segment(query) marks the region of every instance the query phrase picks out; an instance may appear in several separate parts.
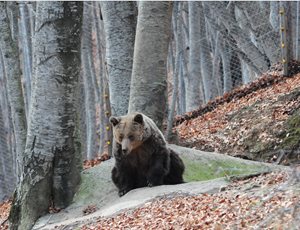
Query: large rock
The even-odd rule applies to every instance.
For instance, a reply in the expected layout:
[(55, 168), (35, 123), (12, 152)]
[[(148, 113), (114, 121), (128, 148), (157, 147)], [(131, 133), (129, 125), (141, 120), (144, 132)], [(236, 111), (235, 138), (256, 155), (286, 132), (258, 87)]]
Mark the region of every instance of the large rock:
[[(141, 188), (133, 190), (122, 197), (118, 197), (116, 188), (111, 181), (111, 170), (114, 163), (114, 159), (103, 162), (99, 165), (82, 172), (82, 182), (72, 204), (67, 208), (58, 213), (50, 214), (40, 218), (33, 229), (53, 229), (57, 225), (73, 225), (77, 223), (85, 222), (92, 218), (100, 216), (107, 216), (115, 214), (125, 209), (136, 207), (157, 197), (164, 196), (173, 196), (177, 194), (193, 194), (217, 192), (220, 188), (225, 186), (229, 183), (228, 176), (241, 175), (248, 175), (285, 169), (285, 167), (235, 158), (221, 154), (205, 152), (186, 148), (174, 145), (170, 145), (184, 160), (186, 167), (184, 177), (187, 183), (176, 185), (166, 185), (149, 188)], [(84, 217), (83, 210), (90, 205), (95, 205), (98, 211)]]

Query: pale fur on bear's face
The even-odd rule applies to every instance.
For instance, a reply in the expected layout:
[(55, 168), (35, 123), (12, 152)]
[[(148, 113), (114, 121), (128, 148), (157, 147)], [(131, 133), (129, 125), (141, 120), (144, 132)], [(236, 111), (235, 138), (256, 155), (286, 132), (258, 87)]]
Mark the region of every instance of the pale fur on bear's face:
[(143, 137), (145, 128), (142, 114), (133, 114), (129, 116), (117, 117), (112, 116), (110, 119), (110, 122), (113, 126), (113, 131), (114, 139), (116, 142), (122, 146), (122, 152), (125, 156), (126, 155), (130, 154), (133, 150), (139, 147), (143, 142)]

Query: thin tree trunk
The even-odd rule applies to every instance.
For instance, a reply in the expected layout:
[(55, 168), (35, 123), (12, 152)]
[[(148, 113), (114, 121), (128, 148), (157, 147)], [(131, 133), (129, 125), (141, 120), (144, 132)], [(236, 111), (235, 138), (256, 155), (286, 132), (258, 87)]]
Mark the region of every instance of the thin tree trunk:
[(86, 126), (87, 136), (87, 159), (90, 160), (96, 157), (96, 117), (95, 98), (95, 94), (93, 84), (93, 77), (92, 75), (96, 73), (92, 70), (92, 48), (91, 50), (92, 43), (91, 36), (92, 38), (92, 22), (91, 18), (92, 14), (92, 7), (90, 2), (84, 2), (83, 22), (82, 31), (83, 29), (82, 46), (82, 57), (81, 55), (83, 70), (83, 74), (85, 95), (86, 115), (86, 122), (87, 128)]
[(12, 163), (11, 163), (10, 167), (12, 167), (12, 174), (14, 178), (14, 179), (10, 181), (10, 184), (14, 189), (16, 184), (17, 180), (18, 167), (17, 162), (16, 146), (13, 127), (12, 121), (11, 110), (11, 106), (9, 105), (7, 88), (6, 85), (7, 80), (6, 79), (5, 69), (3, 60), (2, 56), (3, 57), (1, 49), (0, 50), (0, 91), (1, 93), (0, 98), (1, 104), (1, 108), (3, 119), (4, 124), (3, 128), (4, 128), (7, 135), (6, 137), (8, 150), (7, 154), (9, 154)]
[(109, 81), (110, 95), (110, 99), (112, 111), (112, 115), (118, 116), (127, 114), (129, 100), (133, 58), (135, 36), (136, 24), (136, 7), (134, 2), (120, 1), (101, 1), (100, 3), (104, 24), (106, 40), (106, 61), (108, 68)]
[(27, 9), (27, 3), (25, 2), (19, 2), (19, 12), (20, 16), (19, 23), (19, 31), (20, 31), (19, 35), (20, 43), (22, 48), (23, 66), (23, 70), (24, 82), (25, 88), (24, 86), (25, 107), (26, 115), (28, 115), (28, 109), (30, 104), (31, 90), (31, 84), (32, 66), (32, 62), (31, 41), (30, 24), (29, 15)]
[(199, 9), (200, 2), (190, 1), (192, 2), (188, 2), (189, 6), (189, 23), (190, 27), (189, 36), (190, 39), (189, 44), (189, 48), (190, 53), (189, 58), (190, 67), (189, 76), (187, 82), (187, 89), (186, 93), (187, 105), (187, 111), (191, 111), (197, 109), (203, 102), (204, 97), (203, 93), (201, 89), (202, 88), (201, 83), (201, 77), (200, 54), (200, 46), (199, 48), (201, 38), (200, 29), (200, 13)]
[(231, 51), (225, 41), (221, 49), (221, 53), (223, 70), (223, 93), (229, 92), (232, 88), (232, 75), (230, 65), (231, 55)]
[(104, 39), (103, 28), (103, 23), (100, 22), (100, 4), (97, 2), (93, 2), (93, 9), (95, 26), (96, 40), (97, 51), (96, 56), (98, 61), (99, 69), (98, 67), (99, 72), (98, 77), (99, 75), (99, 87), (98, 91), (99, 97), (99, 107), (100, 109), (99, 114), (100, 118), (99, 127), (99, 148), (98, 152), (103, 155), (105, 143), (105, 125), (104, 96), (104, 87), (103, 80), (105, 72), (103, 71), (105, 70), (104, 65), (103, 53), (105, 53), (104, 47), (102, 47), (102, 43)]
[(16, 143), (17, 161), (17, 174), (19, 179), (22, 169), (22, 165), (23, 153), (25, 148), (26, 134), (26, 122), (24, 102), (22, 91), (20, 66), (19, 59), (18, 48), (16, 42), (13, 40), (6, 9), (6, 2), (0, 2), (0, 46), (2, 52), (7, 84), (8, 96), (9, 101), (11, 108), (12, 117), (15, 139)]
[(30, 111), (30, 118), (25, 153), (23, 179), (19, 185), (14, 197), (12, 208), (10, 214), (11, 229), (31, 229), (37, 218), (48, 212), (50, 202), (54, 208), (63, 208), (70, 204), (80, 181), (81, 156), (77, 136), (75, 100), (80, 68), (80, 38), (82, 15), (82, 2), (37, 2), (37, 18), (35, 31), (34, 50), (36, 62), (34, 82)]
[(3, 199), (8, 198), (10, 198), (12, 195), (16, 185), (16, 179), (13, 166), (13, 162), (14, 158), (12, 157), (11, 153), (8, 148), (8, 141), (7, 141), (9, 137), (7, 133), (6, 127), (4, 123), (4, 115), (3, 117), (5, 110), (0, 106), (0, 175), (0, 203)]
[[(177, 3), (174, 3), (173, 12), (173, 30), (175, 41), (176, 48), (175, 51), (176, 51), (175, 58), (175, 63), (172, 63), (176, 66), (173, 69), (173, 87), (171, 101), (168, 117), (168, 120), (166, 134), (166, 139), (169, 141), (171, 139), (175, 109), (178, 93), (178, 82), (179, 68), (181, 59), (182, 47), (181, 48), (182, 33), (179, 27), (179, 2), (175, 2)], [(170, 48), (172, 48), (171, 45)]]
[(167, 63), (168, 47), (170, 34), (171, 24), (172, 2), (149, 2), (143, 1), (139, 3), (139, 11), (135, 44), (130, 96), (129, 112), (142, 112), (153, 119), (161, 129), (166, 108), (167, 94), (167, 84), (166, 80), (167, 76)]
[(212, 74), (212, 78), (216, 83), (216, 85), (217, 95), (221, 95), (223, 94), (223, 90), (221, 86), (221, 82), (220, 65), (221, 60), (219, 53), (219, 48), (220, 38), (219, 33), (217, 30), (215, 33), (215, 39), (213, 57), (213, 65)]
[[(178, 96), (179, 106), (179, 110), (177, 114), (182, 114), (186, 112), (186, 94), (185, 90), (184, 73), (184, 59), (185, 58), (181, 58), (179, 69), (179, 80), (178, 78), (179, 84)], [(183, 57), (183, 53), (182, 56)]]
[(207, 36), (206, 25), (206, 23), (204, 15), (204, 8), (201, 3), (199, 6), (200, 27), (201, 39), (199, 42), (200, 48), (200, 52), (201, 70), (203, 82), (204, 92), (205, 98), (205, 102), (207, 102), (217, 96), (217, 92), (216, 79), (214, 78), (213, 77), (212, 73), (213, 71), (211, 50)]

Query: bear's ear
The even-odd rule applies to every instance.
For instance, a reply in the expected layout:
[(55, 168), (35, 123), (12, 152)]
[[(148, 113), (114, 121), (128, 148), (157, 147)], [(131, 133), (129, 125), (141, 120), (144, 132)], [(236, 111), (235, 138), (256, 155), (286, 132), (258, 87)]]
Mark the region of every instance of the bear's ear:
[(133, 122), (136, 122), (140, 124), (143, 124), (143, 118), (142, 114), (136, 114), (133, 120), (135, 121)]
[(117, 126), (115, 125), (119, 124), (120, 120), (120, 118), (112, 116), (109, 118), (110, 123), (114, 126)]

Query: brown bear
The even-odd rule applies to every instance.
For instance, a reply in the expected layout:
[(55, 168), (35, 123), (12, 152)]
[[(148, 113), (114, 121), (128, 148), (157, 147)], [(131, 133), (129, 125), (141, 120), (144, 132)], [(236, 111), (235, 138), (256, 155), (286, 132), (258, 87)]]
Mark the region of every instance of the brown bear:
[(113, 133), (114, 137), (113, 146), (113, 154), (115, 158), (115, 165), (112, 171), (112, 179), (119, 191), (119, 197), (125, 194), (129, 191), (136, 188), (148, 186), (154, 186), (166, 184), (178, 184), (184, 182), (182, 176), (185, 168), (183, 162), (177, 154), (173, 150), (169, 149), (163, 135), (152, 119), (141, 113), (132, 113), (125, 116), (118, 117), (110, 116), (110, 122), (113, 126)]

